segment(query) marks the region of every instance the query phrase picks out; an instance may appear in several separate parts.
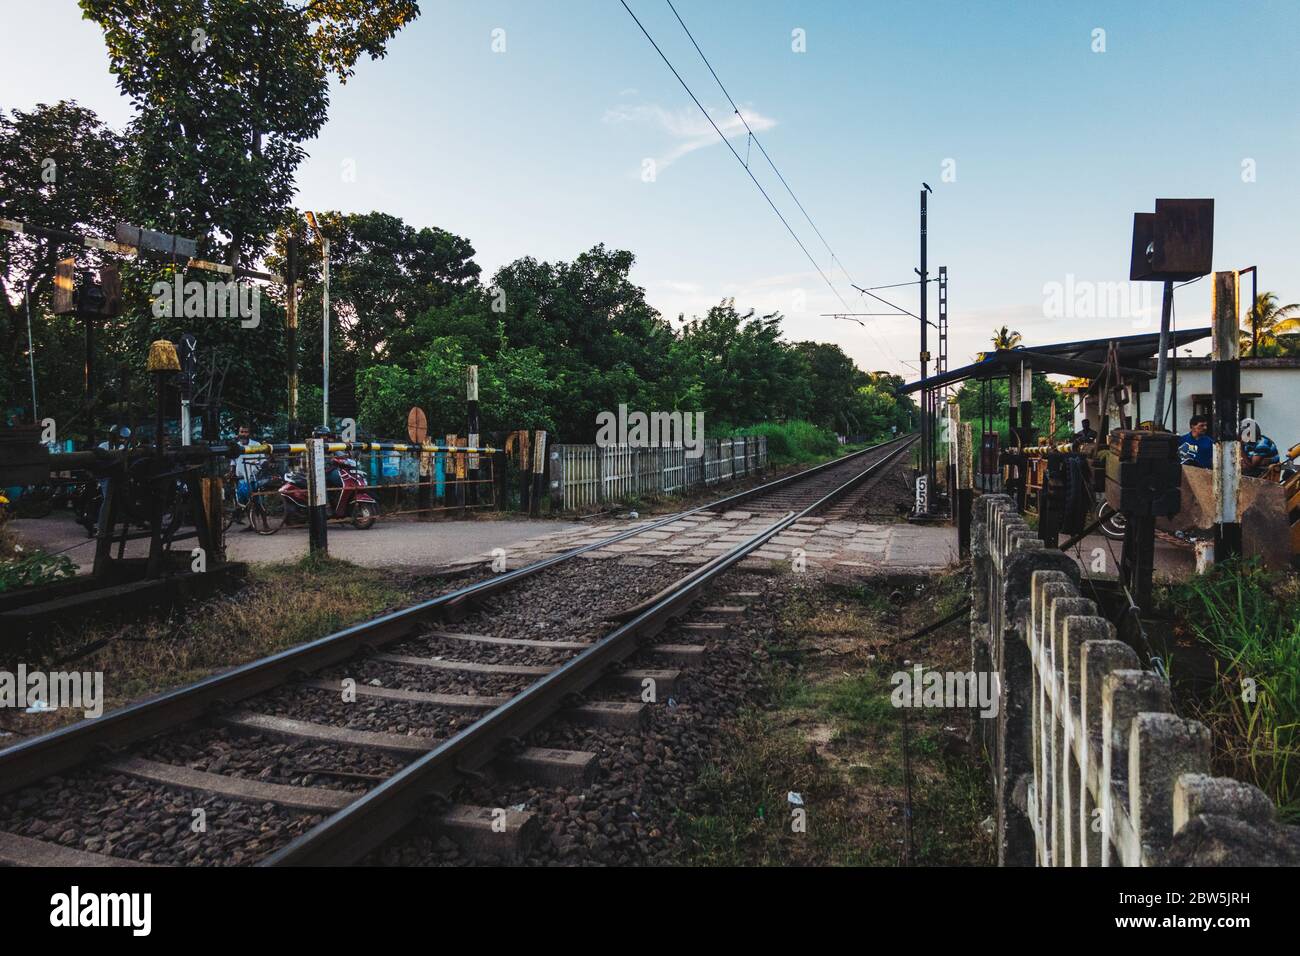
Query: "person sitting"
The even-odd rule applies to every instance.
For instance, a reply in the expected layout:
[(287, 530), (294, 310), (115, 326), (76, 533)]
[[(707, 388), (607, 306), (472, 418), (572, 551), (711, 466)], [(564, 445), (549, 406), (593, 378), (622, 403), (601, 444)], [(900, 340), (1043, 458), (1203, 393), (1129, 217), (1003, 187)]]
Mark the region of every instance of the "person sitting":
[[(243, 451), (236, 459), (233, 466), (236, 480), (235, 499), (242, 513), (250, 503), (253, 494), (257, 489), (258, 477), (262, 467), (268, 459), (267, 455), (260, 451)], [(238, 429), (236, 443), (243, 448), (253, 447), (258, 448), (261, 443), (251, 439), (251, 430), (249, 424), (241, 424)], [(250, 521), (242, 530), (246, 531), (255, 531)], [(243, 514), (237, 514), (236, 520), (244, 524)]]
[(1091, 428), (1090, 419), (1083, 419), (1080, 430), (1073, 436), (1076, 443), (1095, 443), (1097, 439), (1097, 433)]
[(1179, 453), (1181, 463), (1186, 467), (1213, 468), (1213, 440), (1209, 435), (1209, 417), (1204, 415), (1194, 415), (1189, 421), (1189, 432), (1181, 437)]
[(1245, 419), (1242, 424), (1247, 433), (1253, 432), (1257, 437), (1252, 441), (1243, 440), (1242, 455), (1243, 475), (1250, 477), (1261, 477), (1270, 466), (1280, 461), (1279, 450), (1274, 442), (1260, 431), (1257, 423), (1250, 419)]

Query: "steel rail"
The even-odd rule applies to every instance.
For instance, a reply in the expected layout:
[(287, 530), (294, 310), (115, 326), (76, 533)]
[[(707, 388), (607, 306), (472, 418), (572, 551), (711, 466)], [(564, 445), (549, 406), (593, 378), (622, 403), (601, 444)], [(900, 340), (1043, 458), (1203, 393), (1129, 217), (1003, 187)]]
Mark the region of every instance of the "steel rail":
[(566, 699), (598, 681), (610, 667), (637, 650), (639, 641), (652, 636), (697, 599), (699, 592), (739, 561), (796, 522), (820, 509), (888, 464), (909, 447), (915, 436), (909, 436), (900, 446), (799, 512), (789, 512), (770, 526), (682, 580), (677, 587), (648, 608), (507, 701), (264, 860), (259, 866), (320, 866), (352, 864), (413, 821), (431, 796), (446, 798), (463, 775), (475, 773), (502, 754), (502, 746), (513, 743), (562, 707)]
[[(706, 507), (710, 510), (716, 510), (721, 507), (738, 505), (752, 498), (766, 494), (788, 485), (795, 484), (822, 471), (835, 468), (855, 459), (892, 444), (901, 443), (900, 447), (906, 447), (916, 440), (917, 435), (906, 435), (901, 437), (878, 443), (844, 456), (737, 493)], [(858, 476), (859, 480), (863, 480), (867, 473)]]
[[(425, 601), (208, 677), (193, 684), (162, 693), (94, 719), (86, 719), (0, 750), (0, 794), (7, 793), (86, 762), (105, 750), (110, 752), (270, 689), (302, 673), (319, 670), (345, 660), (364, 648), (377, 648), (405, 636), (434, 614), (456, 619), (467, 611), (470, 604), (502, 591), (518, 581), (586, 553), (669, 524), (685, 516), (727, 505), (748, 493), (743, 493), (703, 505), (489, 578)], [(890, 444), (885, 442), (792, 476), (809, 475)], [(773, 486), (785, 483), (789, 478), (769, 483)]]

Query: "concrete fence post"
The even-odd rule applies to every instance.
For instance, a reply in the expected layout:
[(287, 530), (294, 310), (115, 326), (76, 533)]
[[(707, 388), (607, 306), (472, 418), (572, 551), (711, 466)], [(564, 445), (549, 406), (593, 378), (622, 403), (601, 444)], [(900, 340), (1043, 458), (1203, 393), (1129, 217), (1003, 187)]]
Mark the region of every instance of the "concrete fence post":
[(1130, 731), (1129, 754), (1129, 812), (1137, 837), (1142, 865), (1162, 865), (1173, 835), (1174, 790), (1178, 779), (1183, 773), (1203, 774), (1209, 771), (1211, 743), (1209, 730), (1201, 723), (1167, 713), (1141, 713), (1134, 720)]
[(1211, 735), (1201, 723), (1174, 715), (1167, 680), (1142, 666), (1134, 649), (1116, 639), (1115, 628), (1079, 590), (1080, 568), (1069, 556), (1045, 547), (1006, 495), (985, 495), (972, 504), (971, 662), (975, 672), (995, 672), (1000, 708), (996, 720), (976, 720), (972, 736), (981, 738), (992, 764), (998, 861), (1000, 865), (1133, 866), (1218, 863), (1300, 865), (1300, 828), (1281, 826), (1266, 795), (1248, 784), (1208, 777)]

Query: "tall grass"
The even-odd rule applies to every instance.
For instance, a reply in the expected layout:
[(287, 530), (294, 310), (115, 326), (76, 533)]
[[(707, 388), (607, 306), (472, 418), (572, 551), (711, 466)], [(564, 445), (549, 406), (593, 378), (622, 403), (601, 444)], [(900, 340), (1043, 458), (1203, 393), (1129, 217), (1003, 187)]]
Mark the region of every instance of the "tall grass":
[(1229, 562), (1184, 586), (1189, 626), (1217, 652), (1217, 681), (1213, 691), (1200, 707), (1201, 715), (1212, 728), (1220, 758), (1234, 775), (1254, 782), (1275, 800), (1284, 819), (1300, 821), (1300, 580), (1294, 575), (1272, 574), (1253, 562)]
[(767, 436), (767, 449), (769, 462), (773, 464), (806, 463), (817, 459), (835, 455), (839, 449), (838, 440), (832, 432), (802, 420), (795, 420), (782, 423), (763, 423), (742, 428), (737, 434), (755, 436)]

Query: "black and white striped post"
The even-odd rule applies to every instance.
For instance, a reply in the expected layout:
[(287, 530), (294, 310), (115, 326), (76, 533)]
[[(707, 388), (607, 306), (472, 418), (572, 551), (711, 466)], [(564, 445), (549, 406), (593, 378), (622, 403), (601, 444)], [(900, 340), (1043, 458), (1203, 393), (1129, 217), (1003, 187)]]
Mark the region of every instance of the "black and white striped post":
[[(478, 393), (478, 365), (469, 365), (467, 369), (466, 383), (467, 393), (467, 440), (469, 448), (477, 448), (479, 444), (480, 429)], [(467, 462), (467, 476), (470, 505), (476, 505), (478, 501), (478, 486), (480, 459), (477, 454), (469, 454)]]
[(540, 516), (541, 501), (545, 493), (547, 469), (547, 432), (543, 430), (534, 430), (532, 440), (532, 482), (531, 495), (529, 503), (529, 513), (532, 518)]
[(1240, 556), (1242, 552), (1242, 531), (1240, 517), (1239, 487), (1241, 466), (1239, 434), (1240, 394), (1240, 371), (1238, 317), (1239, 311), (1239, 275), (1233, 271), (1213, 273), (1211, 310), (1212, 316), (1212, 385), (1214, 418), (1213, 487), (1215, 514), (1215, 562)]
[(327, 489), (325, 475), (325, 444), (323, 439), (313, 438), (306, 443), (307, 451), (306, 471), (308, 496), (309, 546), (311, 555), (328, 555), (327, 526)]

